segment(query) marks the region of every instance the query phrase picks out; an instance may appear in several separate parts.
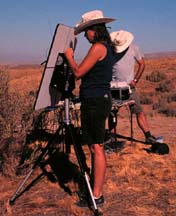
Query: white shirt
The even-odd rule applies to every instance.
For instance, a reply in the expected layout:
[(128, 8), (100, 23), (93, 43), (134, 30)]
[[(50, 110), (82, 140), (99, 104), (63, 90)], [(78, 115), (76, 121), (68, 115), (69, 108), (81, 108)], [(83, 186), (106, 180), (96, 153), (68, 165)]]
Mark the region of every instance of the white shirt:
[(126, 82), (129, 84), (134, 78), (134, 71), (136, 60), (139, 60), (144, 57), (143, 53), (142, 53), (137, 45), (131, 44), (129, 47), (129, 48), (123, 57), (113, 65), (113, 79), (117, 80), (119, 82)]

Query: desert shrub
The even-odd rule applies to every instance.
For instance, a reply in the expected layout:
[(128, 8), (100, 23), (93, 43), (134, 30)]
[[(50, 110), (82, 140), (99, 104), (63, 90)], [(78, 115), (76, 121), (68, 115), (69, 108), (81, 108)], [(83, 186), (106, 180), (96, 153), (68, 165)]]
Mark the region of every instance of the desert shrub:
[(166, 98), (161, 98), (157, 101), (159, 102), (155, 102), (152, 107), (154, 110), (158, 110), (162, 107), (165, 108), (167, 103), (166, 102)]
[(148, 104), (148, 105), (153, 103), (153, 101), (151, 97), (145, 95), (145, 93), (144, 93), (140, 95), (140, 100), (141, 104)]
[(166, 106), (168, 107), (162, 108), (162, 107), (157, 111), (160, 113), (162, 113), (166, 115), (167, 116), (176, 117), (176, 109), (172, 107)]
[(146, 80), (150, 81), (151, 82), (159, 82), (167, 78), (166, 74), (163, 73), (159, 71), (152, 71), (150, 75), (146, 75)]
[(174, 92), (175, 93), (170, 93), (167, 97), (167, 101), (168, 103), (175, 102), (176, 102), (176, 93)]
[(148, 97), (152, 97), (156, 94), (154, 92), (150, 92), (148, 93), (147, 94)]
[(8, 106), (8, 86), (9, 78), (9, 74), (7, 70), (0, 70), (0, 78), (1, 76), (0, 83), (0, 111), (1, 109), (0, 116), (0, 136), (2, 140), (3, 137), (5, 132), (6, 118), (6, 114)]
[(167, 80), (162, 82), (156, 87), (156, 91), (163, 92), (161, 93), (165, 92), (169, 92), (172, 91), (173, 87), (173, 86), (170, 80)]
[[(1, 78), (0, 83), (0, 111), (1, 109), (0, 116), (0, 152), (1, 156), (4, 160), (3, 161), (3, 166), (7, 165), (7, 162), (11, 161), (13, 163), (8, 165), (14, 168), (18, 164), (14, 164), (18, 161), (19, 152), (21, 152), (22, 146), (26, 137), (26, 133), (31, 127), (32, 118), (33, 114), (34, 94), (35, 93), (31, 92), (27, 95), (22, 96), (17, 92), (13, 93), (9, 93), (9, 75), (8, 70), (0, 70), (0, 74)], [(3, 174), (7, 173), (7, 167), (6, 168), (2, 168)], [(12, 160), (9, 159), (12, 158)]]
[(34, 97), (36, 97), (37, 93), (37, 92), (32, 90), (32, 91), (29, 92), (29, 96)]
[(152, 109), (155, 110), (159, 109), (160, 105), (157, 101), (156, 103), (153, 104)]
[(176, 115), (176, 109), (168, 104), (167, 101), (167, 97), (162, 97), (164, 98), (160, 98), (158, 102), (153, 104), (152, 108), (155, 110), (159, 111), (157, 112), (160, 113), (167, 115), (165, 116), (170, 116), (175, 117)]

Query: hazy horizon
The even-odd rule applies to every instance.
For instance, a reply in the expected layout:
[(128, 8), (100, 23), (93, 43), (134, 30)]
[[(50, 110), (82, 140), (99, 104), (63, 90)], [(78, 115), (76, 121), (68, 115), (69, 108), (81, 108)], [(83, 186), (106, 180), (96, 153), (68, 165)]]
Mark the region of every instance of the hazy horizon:
[[(44, 59), (40, 58), (41, 57), (27, 56), (14, 56), (12, 53), (12, 56), (2, 57), (0, 55), (0, 63), (1, 65), (14, 64), (39, 64), (39, 65), (44, 62), (48, 58)], [(176, 50), (174, 51), (166, 51), (156, 52), (148, 53), (144, 53), (145, 58), (153, 58), (166, 57), (170, 57), (175, 56), (176, 58)], [(81, 58), (77, 57), (76, 60), (80, 60)]]

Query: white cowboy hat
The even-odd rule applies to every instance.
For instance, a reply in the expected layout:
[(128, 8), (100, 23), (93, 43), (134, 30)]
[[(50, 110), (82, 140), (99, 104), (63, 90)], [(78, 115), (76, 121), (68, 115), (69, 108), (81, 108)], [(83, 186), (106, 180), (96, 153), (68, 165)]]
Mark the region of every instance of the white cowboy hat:
[(134, 38), (133, 34), (127, 31), (121, 30), (119, 31), (118, 31), (110, 33), (110, 35), (111, 39), (115, 46), (116, 50), (117, 53), (121, 53), (122, 52), (129, 47), (132, 42)]
[(103, 12), (99, 10), (93, 10), (95, 11), (91, 11), (86, 13), (82, 15), (82, 20), (78, 23), (76, 24), (75, 29), (75, 35), (76, 35), (80, 33), (85, 29), (90, 26), (95, 25), (93, 24), (108, 23), (113, 21), (116, 19), (105, 17), (103, 16)]

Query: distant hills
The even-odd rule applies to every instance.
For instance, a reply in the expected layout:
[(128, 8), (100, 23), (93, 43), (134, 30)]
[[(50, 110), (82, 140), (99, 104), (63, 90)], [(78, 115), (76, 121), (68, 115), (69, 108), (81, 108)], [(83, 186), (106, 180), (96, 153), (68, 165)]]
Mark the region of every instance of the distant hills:
[[(4, 56), (0, 55), (0, 63), (1, 65), (12, 64), (19, 64), (17, 65), (24, 64), (38, 64), (40, 65), (45, 59), (41, 59), (41, 57), (32, 56), (28, 56), (22, 55), (24, 56), (18, 55), (14, 55)], [(163, 58), (176, 57), (176, 51), (169, 51), (165, 52), (159, 52), (149, 53), (145, 53), (145, 58), (148, 59), (159, 58)], [(79, 62), (82, 60), (80, 59), (76, 59), (77, 62)]]
[(171, 57), (176, 57), (176, 51), (169, 51), (167, 52), (163, 52), (149, 53), (145, 53), (145, 58), (163, 58), (166, 57), (164, 58)]

